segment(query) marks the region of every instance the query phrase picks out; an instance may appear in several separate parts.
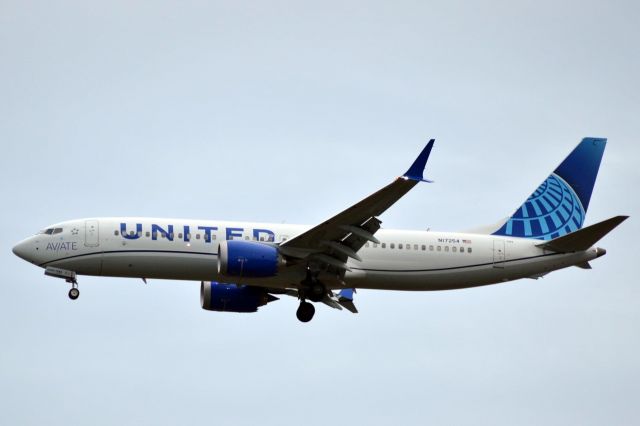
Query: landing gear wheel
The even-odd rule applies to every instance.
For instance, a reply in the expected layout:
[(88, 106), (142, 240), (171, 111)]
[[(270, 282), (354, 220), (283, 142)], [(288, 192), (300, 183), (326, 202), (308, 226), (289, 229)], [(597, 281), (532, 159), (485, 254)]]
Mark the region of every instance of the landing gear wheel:
[(79, 296), (80, 293), (78, 289), (74, 287), (70, 289), (68, 295), (71, 300), (76, 300)]
[(308, 302), (302, 301), (296, 313), (298, 320), (305, 323), (311, 321), (315, 313), (315, 309), (314, 305)]

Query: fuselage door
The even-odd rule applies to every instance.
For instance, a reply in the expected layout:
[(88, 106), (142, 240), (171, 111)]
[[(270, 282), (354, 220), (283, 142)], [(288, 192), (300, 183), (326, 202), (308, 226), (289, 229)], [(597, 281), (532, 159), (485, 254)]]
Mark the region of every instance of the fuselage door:
[(99, 222), (96, 220), (86, 220), (85, 223), (85, 246), (90, 247), (95, 247), (99, 246)]
[(505, 241), (501, 239), (497, 239), (493, 241), (493, 267), (498, 268), (504, 268), (505, 256)]

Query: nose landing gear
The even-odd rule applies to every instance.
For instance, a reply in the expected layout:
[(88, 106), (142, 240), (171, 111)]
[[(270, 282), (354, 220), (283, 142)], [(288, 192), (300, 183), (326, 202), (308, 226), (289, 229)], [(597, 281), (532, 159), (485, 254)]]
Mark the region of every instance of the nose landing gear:
[(63, 269), (49, 266), (47, 266), (45, 270), (45, 275), (63, 279), (72, 286), (68, 294), (68, 295), (71, 300), (76, 300), (79, 296), (78, 283), (76, 277), (76, 273), (73, 271)]
[(77, 287), (78, 287), (78, 285), (77, 281), (73, 280), (72, 282), (71, 280), (72, 287), (69, 291), (68, 293), (68, 297), (72, 300), (76, 300), (79, 297), (80, 293)]

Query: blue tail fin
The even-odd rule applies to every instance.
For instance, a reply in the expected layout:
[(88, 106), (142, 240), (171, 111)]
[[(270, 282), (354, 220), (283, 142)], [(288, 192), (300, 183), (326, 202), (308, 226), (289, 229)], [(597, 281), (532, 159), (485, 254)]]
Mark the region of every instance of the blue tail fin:
[(548, 240), (576, 231), (582, 227), (606, 143), (606, 139), (600, 138), (584, 138), (581, 142), (569, 155), (508, 220), (494, 235), (499, 235)]

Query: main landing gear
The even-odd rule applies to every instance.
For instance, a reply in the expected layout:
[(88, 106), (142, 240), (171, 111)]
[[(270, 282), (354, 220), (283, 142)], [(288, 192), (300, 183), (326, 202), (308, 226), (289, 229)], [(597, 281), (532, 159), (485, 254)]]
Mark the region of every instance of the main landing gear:
[(306, 323), (313, 319), (315, 312), (315, 308), (313, 304), (307, 301), (307, 299), (313, 302), (321, 302), (327, 293), (325, 286), (317, 279), (317, 273), (312, 273), (311, 269), (307, 269), (307, 274), (305, 279), (300, 284), (298, 292), (298, 296), (300, 300), (300, 304), (296, 314), (299, 321)]
[(296, 313), (298, 320), (305, 323), (311, 321), (315, 313), (315, 308), (313, 304), (303, 300), (300, 304), (298, 309)]

